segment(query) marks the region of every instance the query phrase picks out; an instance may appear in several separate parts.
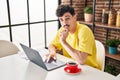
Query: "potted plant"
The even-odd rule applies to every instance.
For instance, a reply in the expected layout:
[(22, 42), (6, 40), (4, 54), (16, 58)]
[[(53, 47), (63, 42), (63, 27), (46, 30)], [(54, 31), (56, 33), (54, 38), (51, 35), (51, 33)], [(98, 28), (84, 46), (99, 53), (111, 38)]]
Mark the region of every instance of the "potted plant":
[(109, 53), (112, 54), (116, 54), (117, 52), (117, 48), (119, 44), (120, 46), (120, 40), (118, 39), (108, 39), (106, 42), (107, 47), (108, 46)]
[(92, 7), (86, 6), (84, 9), (84, 18), (86, 22), (91, 22), (92, 20), (92, 15), (93, 11)]

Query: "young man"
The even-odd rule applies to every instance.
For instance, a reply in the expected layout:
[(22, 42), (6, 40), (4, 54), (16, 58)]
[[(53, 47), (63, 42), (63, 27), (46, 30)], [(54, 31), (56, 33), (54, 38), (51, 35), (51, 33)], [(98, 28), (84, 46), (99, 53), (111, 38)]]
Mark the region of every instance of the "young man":
[(80, 23), (75, 20), (77, 20), (76, 15), (74, 9), (74, 8), (69, 5), (59, 5), (56, 11), (56, 14), (59, 19), (61, 24), (61, 27), (58, 31), (55, 37), (52, 41), (51, 43), (48, 47), (49, 51), (49, 54), (46, 55), (48, 60), (47, 59), (48, 63), (51, 57), (55, 59), (56, 59), (56, 50), (62, 50), (63, 55), (67, 57), (71, 58), (75, 60), (80, 64), (86, 64), (90, 66), (92, 66), (96, 68), (99, 68), (98, 64), (96, 60), (96, 51), (95, 40), (92, 32), (89, 28), (88, 26), (81, 24)]

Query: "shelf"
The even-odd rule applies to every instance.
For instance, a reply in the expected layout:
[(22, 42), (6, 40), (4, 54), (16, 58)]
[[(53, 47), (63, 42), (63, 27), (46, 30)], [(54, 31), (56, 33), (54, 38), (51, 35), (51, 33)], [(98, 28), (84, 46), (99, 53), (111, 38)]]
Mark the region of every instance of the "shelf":
[(105, 50), (105, 56), (116, 60), (120, 61), (120, 52), (119, 52), (116, 54), (109, 54), (107, 47)]
[(79, 21), (81, 24), (92, 25), (92, 22), (91, 22)]
[[(113, 29), (120, 30), (120, 27), (116, 27), (115, 25), (111, 25), (105, 24), (99, 22), (95, 22), (95, 27), (100, 27), (109, 29)], [(82, 24), (91, 25), (93, 25), (92, 22), (78, 21)]]
[(114, 26), (116, 25), (112, 25), (104, 24), (99, 22), (95, 22), (95, 26), (100, 27), (111, 29), (115, 29), (120, 30), (120, 27)]

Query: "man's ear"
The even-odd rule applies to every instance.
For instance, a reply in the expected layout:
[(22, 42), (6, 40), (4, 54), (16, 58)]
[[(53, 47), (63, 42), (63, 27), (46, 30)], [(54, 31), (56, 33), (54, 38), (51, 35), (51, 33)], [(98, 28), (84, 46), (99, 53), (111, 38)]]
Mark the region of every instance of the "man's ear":
[(75, 13), (74, 18), (76, 21), (77, 19), (77, 15)]

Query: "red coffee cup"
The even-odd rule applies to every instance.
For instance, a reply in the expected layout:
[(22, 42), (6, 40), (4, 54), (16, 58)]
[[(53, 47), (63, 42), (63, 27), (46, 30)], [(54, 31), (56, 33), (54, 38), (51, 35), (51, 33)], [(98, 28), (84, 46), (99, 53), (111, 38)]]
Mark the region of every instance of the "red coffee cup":
[(70, 72), (76, 72), (77, 69), (78, 71), (78, 64), (74, 62), (67, 62), (66, 66), (70, 69)]

